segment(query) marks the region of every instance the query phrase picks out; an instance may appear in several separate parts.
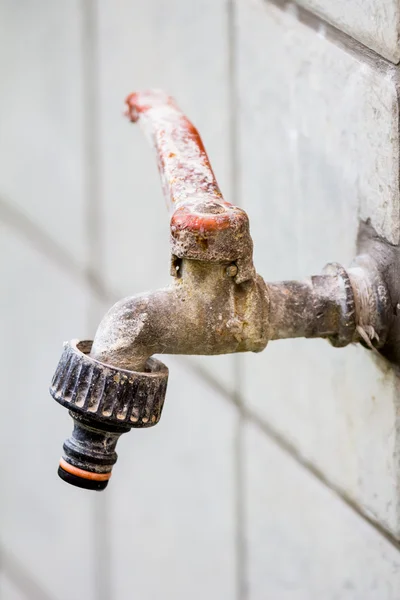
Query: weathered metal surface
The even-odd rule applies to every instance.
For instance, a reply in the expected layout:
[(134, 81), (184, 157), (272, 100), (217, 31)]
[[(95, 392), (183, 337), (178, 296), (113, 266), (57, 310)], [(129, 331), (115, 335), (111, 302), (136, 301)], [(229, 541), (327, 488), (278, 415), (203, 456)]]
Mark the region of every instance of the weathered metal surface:
[(130, 94), (127, 99), (127, 115), (131, 121), (140, 123), (154, 145), (164, 193), (171, 216), (171, 253), (180, 258), (187, 258), (195, 260), (219, 262), (236, 262), (238, 272), (235, 277), (238, 284), (255, 277), (252, 259), (252, 242), (249, 230), (249, 221), (246, 213), (223, 198), (198, 131), (178, 107), (173, 98), (158, 89)]
[(354, 302), (352, 289), (346, 271), (338, 265), (329, 265), (325, 270), (324, 274), (312, 277), (303, 281), (291, 281), (266, 284), (271, 305), (269, 335), (269, 340), (299, 337), (313, 338), (318, 337), (328, 338), (336, 346), (341, 346), (350, 343), (353, 339), (355, 328)]
[[(159, 90), (131, 94), (127, 99), (127, 115), (132, 122), (140, 122), (155, 147), (165, 196), (171, 213), (172, 286), (156, 292), (122, 300), (109, 311), (98, 328), (91, 353), (99, 360), (126, 368), (140, 370), (153, 353), (212, 354), (262, 350), (270, 339), (298, 336), (330, 337), (341, 345), (352, 341), (354, 330), (350, 331), (345, 315), (351, 308), (343, 300), (342, 288), (349, 290), (349, 283), (343, 284), (344, 271), (314, 278), (311, 284), (294, 282), (266, 285), (255, 273), (252, 260), (252, 242), (246, 213), (223, 199), (199, 134), (171, 97)], [(348, 336), (342, 341), (341, 326)]]
[(355, 298), (357, 321), (357, 340), (369, 348), (375, 348), (393, 364), (400, 365), (400, 247), (389, 243), (378, 235), (370, 223), (361, 222), (359, 231), (357, 247), (358, 254), (348, 270), (355, 294)]
[(210, 263), (184, 259), (179, 265), (179, 277), (174, 277), (171, 285), (164, 289), (121, 300), (105, 316), (96, 333), (91, 354), (97, 360), (129, 369), (141, 370), (151, 354), (221, 354), (245, 351), (260, 351), (265, 347), (268, 337), (268, 299), (264, 282), (260, 277), (242, 284), (236, 284), (233, 277), (226, 273), (226, 264)]
[[(255, 272), (252, 256), (253, 247), (246, 213), (223, 200), (198, 132), (169, 96), (162, 92), (152, 91), (130, 95), (127, 100), (129, 119), (143, 122), (154, 143), (165, 194), (171, 211), (172, 284), (167, 288), (122, 300), (113, 306), (100, 323), (93, 343), (67, 344), (50, 390), (56, 400), (71, 409), (75, 424), (73, 436), (65, 443), (60, 475), (71, 483), (96, 490), (106, 486), (105, 473), (109, 475), (116, 458), (115, 447), (120, 434), (132, 427), (148, 427), (158, 422), (164, 399), (168, 373), (166, 367), (150, 358), (153, 354), (197, 354), (210, 355), (263, 350), (270, 340), (292, 337), (325, 337), (338, 348), (359, 340), (374, 350), (384, 347), (387, 357), (399, 359), (397, 348), (398, 333), (389, 336), (394, 301), (397, 307), (397, 270), (389, 263), (398, 257), (396, 252), (377, 239), (371, 227), (365, 226), (361, 236), (366, 254), (359, 255), (348, 272), (338, 264), (328, 264), (322, 274), (301, 282), (291, 281), (267, 284)], [(387, 338), (392, 344), (384, 346)]]

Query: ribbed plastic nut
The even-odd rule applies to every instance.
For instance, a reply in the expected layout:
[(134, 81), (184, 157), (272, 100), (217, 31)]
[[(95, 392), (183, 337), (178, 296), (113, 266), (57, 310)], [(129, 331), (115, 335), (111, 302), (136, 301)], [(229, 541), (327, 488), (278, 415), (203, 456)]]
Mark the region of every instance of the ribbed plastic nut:
[(55, 400), (70, 410), (89, 417), (95, 420), (120, 426), (140, 428), (154, 426), (160, 419), (166, 392), (168, 377), (168, 368), (161, 362), (152, 358), (146, 362), (146, 372), (137, 372), (121, 369), (101, 363), (89, 356), (93, 341), (74, 341), (64, 343), (64, 349), (50, 387), (50, 393)]

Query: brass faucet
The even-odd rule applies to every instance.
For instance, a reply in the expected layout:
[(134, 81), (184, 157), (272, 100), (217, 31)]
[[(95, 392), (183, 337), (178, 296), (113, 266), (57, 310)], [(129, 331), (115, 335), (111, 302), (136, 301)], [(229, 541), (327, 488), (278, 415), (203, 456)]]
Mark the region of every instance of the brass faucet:
[(168, 376), (168, 367), (151, 356), (155, 354), (193, 354), (210, 355), (249, 351), (261, 352), (270, 340), (298, 337), (325, 337), (338, 348), (359, 341), (376, 351), (387, 346), (396, 300), (391, 297), (383, 276), (389, 250), (376, 236), (368, 224), (363, 226), (360, 242), (363, 252), (347, 270), (337, 264), (329, 264), (321, 274), (302, 281), (267, 283), (256, 273), (253, 263), (253, 247), (247, 213), (223, 199), (198, 131), (180, 110), (173, 99), (159, 90), (130, 94), (126, 101), (128, 119), (141, 124), (155, 146), (163, 189), (171, 215), (170, 230), (172, 283), (167, 288), (121, 300), (111, 308), (100, 323), (93, 342), (76, 340), (66, 344), (50, 388), (52, 397), (68, 409), (74, 421), (73, 435), (65, 442), (58, 472), (63, 480), (83, 488), (100, 490), (106, 487), (117, 456), (115, 449), (119, 436), (132, 428), (153, 426), (159, 421), (164, 401)]

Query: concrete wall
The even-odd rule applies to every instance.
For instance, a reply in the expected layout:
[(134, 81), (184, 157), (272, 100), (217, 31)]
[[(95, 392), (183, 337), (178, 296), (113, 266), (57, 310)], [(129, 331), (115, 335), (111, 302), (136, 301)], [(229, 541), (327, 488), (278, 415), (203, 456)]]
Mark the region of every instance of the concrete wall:
[(349, 262), (354, 254), (359, 219), (370, 219), (380, 234), (392, 243), (400, 243), (398, 60), (399, 0), (298, 0), (204, 0), (194, 3), (179, 0), (51, 1), (0, 0), (0, 161), (1, 393), (0, 592), (1, 600), (156, 600), (163, 598), (178, 600), (398, 600), (400, 593), (399, 381), (393, 370), (360, 346), (337, 350), (322, 341), (275, 341), (260, 355), (194, 358), (164, 357), (171, 374), (164, 416), (155, 430), (131, 432), (122, 439), (111, 485), (100, 495), (65, 486), (56, 476), (58, 458), (71, 426), (67, 412), (51, 400), (47, 390), (64, 339), (92, 337), (100, 317), (114, 299), (168, 283), (168, 228), (155, 161), (140, 132), (121, 118), (123, 98), (132, 90), (150, 86), (166, 88), (198, 126), (225, 196), (247, 209), (252, 227), (257, 270), (268, 280), (300, 277), (320, 271), (327, 261)]

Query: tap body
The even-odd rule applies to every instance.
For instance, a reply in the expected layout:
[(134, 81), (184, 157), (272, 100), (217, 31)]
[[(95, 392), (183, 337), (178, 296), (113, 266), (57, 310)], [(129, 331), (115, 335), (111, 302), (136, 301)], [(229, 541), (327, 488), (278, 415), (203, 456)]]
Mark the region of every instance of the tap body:
[(359, 341), (376, 350), (384, 346), (390, 326), (394, 304), (382, 273), (379, 251), (360, 255), (347, 270), (334, 263), (326, 266), (322, 273), (301, 281), (266, 282), (256, 272), (253, 262), (253, 247), (247, 214), (223, 198), (198, 132), (169, 96), (159, 91), (131, 94), (127, 99), (127, 116), (133, 122), (139, 122), (154, 144), (164, 193), (170, 213), (171, 266), (172, 284), (163, 289), (121, 300), (112, 307), (100, 323), (93, 342), (74, 342), (66, 346), (51, 386), (52, 397), (69, 409), (74, 421), (74, 434), (65, 443), (59, 471), (61, 477), (71, 483), (91, 489), (105, 489), (117, 456), (115, 447), (119, 436), (133, 427), (148, 427), (157, 423), (161, 415), (168, 375), (166, 367), (152, 357), (158, 354), (193, 354), (212, 355), (248, 351), (261, 352), (270, 340), (298, 337), (322, 337), (339, 347)]

